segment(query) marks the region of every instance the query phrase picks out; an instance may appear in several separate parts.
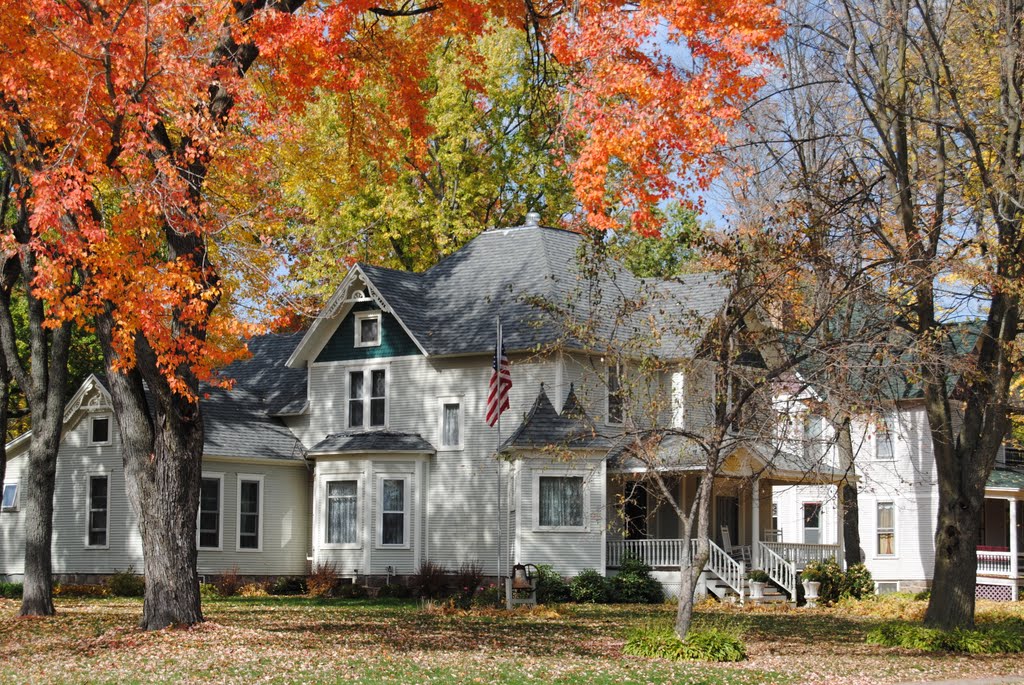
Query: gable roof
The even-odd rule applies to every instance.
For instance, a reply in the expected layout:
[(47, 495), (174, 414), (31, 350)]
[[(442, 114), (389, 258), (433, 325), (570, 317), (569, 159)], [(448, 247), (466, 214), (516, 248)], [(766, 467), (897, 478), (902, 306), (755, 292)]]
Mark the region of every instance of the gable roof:
[[(505, 347), (511, 353), (560, 345), (574, 349), (594, 349), (568, 335), (565, 319), (594, 321), (596, 339), (614, 341), (640, 335), (650, 339), (654, 322), (665, 319), (664, 312), (690, 312), (707, 319), (722, 309), (729, 291), (720, 277), (712, 274), (686, 275), (672, 282), (639, 279), (611, 258), (593, 281), (580, 270), (580, 257), (585, 246), (582, 235), (565, 230), (533, 225), (484, 231), (457, 252), (420, 274), (362, 264), (355, 266), (287, 363), (293, 366), (313, 357), (312, 347), (324, 344), (317, 330), (337, 321), (345, 295), (356, 277), (364, 279), (373, 296), (377, 294), (427, 356), (449, 356), (491, 353), (494, 343), (495, 316), (502, 317)], [(695, 341), (682, 334), (657, 336), (656, 350), (671, 357), (692, 353)]]
[(606, 450), (612, 446), (611, 441), (599, 432), (593, 421), (587, 416), (579, 402), (571, 385), (562, 414), (556, 412), (542, 385), (536, 400), (521, 424), (502, 445), (502, 450), (514, 448), (524, 449), (551, 448)]

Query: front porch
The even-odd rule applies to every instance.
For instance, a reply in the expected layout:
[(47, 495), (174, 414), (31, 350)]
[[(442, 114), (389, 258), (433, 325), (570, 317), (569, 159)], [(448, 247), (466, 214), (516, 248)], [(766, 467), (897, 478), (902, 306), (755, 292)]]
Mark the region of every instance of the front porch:
[[(989, 486), (985, 501), (980, 533), (980, 544), (977, 551), (977, 573), (976, 594), (978, 598), (1017, 601), (1021, 596), (1021, 588), (1024, 584), (1024, 515), (1024, 502), (1019, 499), (1022, 493), (1019, 489), (1012, 489), (1005, 483), (997, 482), (1003, 488)], [(1004, 474), (993, 473), (994, 479)]]

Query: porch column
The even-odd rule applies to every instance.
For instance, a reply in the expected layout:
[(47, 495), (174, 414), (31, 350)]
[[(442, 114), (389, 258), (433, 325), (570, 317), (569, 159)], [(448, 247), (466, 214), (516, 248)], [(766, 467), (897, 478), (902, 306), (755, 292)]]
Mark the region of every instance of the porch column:
[(753, 479), (752, 486), (751, 513), (752, 522), (751, 529), (751, 563), (754, 568), (761, 568), (761, 559), (759, 546), (760, 524), (760, 484), (761, 480), (759, 476)]
[(1013, 601), (1017, 601), (1019, 592), (1018, 583), (1018, 551), (1017, 528), (1017, 499), (1008, 499), (1009, 511), (1009, 537), (1010, 559), (1010, 576), (1012, 583), (1012, 597)]
[(839, 551), (837, 561), (841, 567), (845, 569), (845, 546), (844, 523), (844, 512), (843, 487), (838, 483), (836, 496), (837, 506), (837, 517), (836, 521), (837, 533), (837, 543)]

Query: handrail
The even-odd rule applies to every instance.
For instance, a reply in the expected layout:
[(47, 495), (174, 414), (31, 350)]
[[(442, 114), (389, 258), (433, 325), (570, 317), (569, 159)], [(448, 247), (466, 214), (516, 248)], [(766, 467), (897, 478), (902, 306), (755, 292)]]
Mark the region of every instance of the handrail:
[(740, 604), (744, 603), (744, 588), (745, 570), (744, 566), (728, 555), (722, 548), (715, 544), (712, 540), (708, 539), (709, 555), (706, 568), (716, 575), (735, 591), (739, 598)]
[(804, 568), (809, 561), (825, 561), (830, 558), (840, 559), (840, 546), (832, 544), (815, 544), (780, 542), (761, 542), (762, 549), (768, 549), (792, 564), (798, 569)]
[(760, 547), (760, 561), (761, 567), (773, 581), (782, 587), (789, 595), (791, 601), (796, 601), (796, 567), (763, 543), (757, 543)]
[(977, 569), (978, 573), (1005, 576), (1010, 576), (1011, 572), (1011, 556), (1010, 552), (986, 551), (977, 551)]

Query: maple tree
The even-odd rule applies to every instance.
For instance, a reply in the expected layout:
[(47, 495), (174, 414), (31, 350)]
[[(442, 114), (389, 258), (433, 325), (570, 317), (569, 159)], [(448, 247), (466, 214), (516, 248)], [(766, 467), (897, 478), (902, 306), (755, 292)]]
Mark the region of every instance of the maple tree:
[[(297, 115), (330, 94), (342, 94), (357, 102), (348, 114), (363, 120), (358, 153), (392, 168), (397, 154), (422, 155), (429, 135), (430, 56), (443, 41), (484, 34), (492, 17), (534, 31), (533, 49), (567, 69), (569, 102), (561, 131), (576, 153), (567, 161), (583, 224), (601, 230), (623, 225), (647, 234), (658, 231), (657, 203), (706, 185), (715, 172), (714, 149), (762, 79), (757, 70), (779, 28), (775, 9), (765, 0), (651, 3), (605, 2), (543, 3), (457, 1), (435, 4), (281, 0), (191, 3), (112, 1), (1, 1), (0, 126), (19, 178), (10, 191), (26, 212), (24, 241), (5, 232), (3, 250), (29, 256), (36, 267), (24, 275), (45, 313), (45, 331), (63, 340), (70, 324), (94, 326), (104, 351), (108, 380), (123, 445), (127, 492), (142, 533), (147, 583), (141, 626), (151, 628), (202, 621), (196, 571), (195, 525), (203, 441), (200, 383), (217, 381), (216, 368), (245, 353), (238, 340), (253, 329), (235, 314), (242, 298), (269, 286), (267, 275), (257, 275), (274, 240), (260, 229), (272, 206), (254, 201), (242, 186), (267, 180), (254, 149), (258, 141), (290, 136)], [(53, 448), (38, 473), (52, 481)], [(47, 401), (62, 408), (62, 395), (51, 390)], [(685, 60), (666, 53), (664, 45), (685, 51)], [(374, 97), (360, 91), (368, 83), (380, 89)]]

